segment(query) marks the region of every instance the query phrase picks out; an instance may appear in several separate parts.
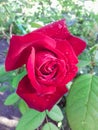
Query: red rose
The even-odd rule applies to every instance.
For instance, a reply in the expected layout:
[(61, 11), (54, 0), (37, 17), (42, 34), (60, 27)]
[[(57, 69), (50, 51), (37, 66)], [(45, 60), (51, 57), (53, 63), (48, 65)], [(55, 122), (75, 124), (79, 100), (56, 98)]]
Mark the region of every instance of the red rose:
[(86, 45), (84, 41), (72, 35), (71, 35), (66, 26), (64, 20), (60, 20), (45, 26), (32, 32), (22, 36), (13, 35), (10, 41), (10, 45), (8, 53), (6, 58), (5, 67), (7, 71), (13, 70), (18, 68), (25, 64), (26, 64), (27, 75), (20, 81), (18, 86), (17, 93), (22, 99), (24, 99), (30, 108), (33, 108), (39, 111), (43, 111), (47, 109), (50, 110), (53, 106), (67, 91), (66, 84), (73, 79), (77, 72), (77, 67), (76, 65), (78, 62), (77, 56), (83, 51)]

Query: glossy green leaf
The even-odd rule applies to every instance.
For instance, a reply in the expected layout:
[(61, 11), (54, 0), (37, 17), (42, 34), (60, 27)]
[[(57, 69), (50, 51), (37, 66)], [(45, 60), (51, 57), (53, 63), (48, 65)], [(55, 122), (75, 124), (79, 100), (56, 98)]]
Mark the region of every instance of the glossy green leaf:
[(26, 103), (22, 100), (20, 100), (19, 105), (19, 109), (22, 114), (23, 114), (29, 110), (29, 109)]
[(59, 130), (57, 126), (49, 122), (47, 123), (46, 123), (42, 129), (43, 130)]
[(16, 130), (34, 130), (40, 126), (44, 120), (46, 115), (45, 112), (39, 112), (32, 109), (29, 110), (23, 115), (18, 124), (16, 128)]
[(67, 103), (66, 110), (67, 116), (70, 126), (72, 129), (73, 130), (98, 130), (98, 76), (96, 76), (89, 74), (85, 74), (87, 75), (83, 75), (77, 78), (73, 84), (67, 98)]
[(49, 113), (49, 111), (47, 111), (47, 115), (53, 120), (55, 121), (59, 121), (63, 120), (63, 115), (61, 110), (56, 104)]
[(5, 101), (4, 104), (7, 105), (11, 105), (15, 103), (20, 99), (18, 95), (16, 93), (12, 93), (14, 94), (9, 95)]

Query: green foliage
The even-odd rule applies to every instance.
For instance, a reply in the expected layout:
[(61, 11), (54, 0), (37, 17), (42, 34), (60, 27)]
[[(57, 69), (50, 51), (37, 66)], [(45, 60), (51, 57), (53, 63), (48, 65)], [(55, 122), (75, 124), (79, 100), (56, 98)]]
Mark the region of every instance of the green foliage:
[(77, 78), (74, 83), (73, 83), (70, 91), (67, 98), (67, 104), (66, 111), (68, 120), (72, 129), (73, 130), (98, 130), (98, 123), (97, 125), (98, 119), (98, 76), (96, 76), (89, 74), (85, 74), (87, 75), (83, 75)]
[(90, 64), (91, 60), (91, 57), (88, 50), (86, 50), (79, 56), (79, 60), (78, 67), (82, 68), (80, 67), (84, 67)]
[(0, 30), (1, 34), (6, 34), (4, 33), (5, 31), (7, 36), (8, 33), (8, 36), (12, 34), (13, 33), (20, 34), (24, 34), (27, 32), (29, 32), (36, 28), (40, 27), (40, 22), (41, 23), (43, 23), (41, 25), (46, 24), (53, 21), (63, 18), (65, 18), (71, 32), (76, 35), (80, 36), (85, 39), (88, 43), (90, 45), (94, 45), (94, 44), (96, 40), (96, 35), (98, 31), (97, 22), (98, 24), (98, 14), (96, 14), (91, 10), (87, 10), (85, 6), (87, 6), (85, 4), (86, 2), (81, 0), (77, 1), (71, 0), (70, 1), (64, 0), (58, 0), (54, 1), (48, 0), (40, 1), (42, 0), (34, 0), (36, 1), (30, 0), (20, 0), (22, 1), (16, 0), (18, 1), (12, 0), (8, 0), (6, 1), (2, 1), (0, 4), (0, 11), (1, 9), (0, 18)]
[(6, 105), (12, 105), (16, 103), (19, 99), (19, 97), (16, 93), (12, 93), (12, 94), (8, 96), (4, 103)]
[(5, 70), (4, 66), (0, 66), (0, 92), (3, 92), (7, 90), (8, 89), (11, 91), (13, 91), (12, 86), (11, 88), (7, 87), (10, 86), (14, 77), (15, 77), (15, 71), (7, 73)]
[(56, 104), (49, 113), (49, 111), (47, 111), (47, 115), (53, 120), (59, 122), (57, 121), (62, 121), (63, 119), (63, 115), (61, 110)]
[(10, 84), (12, 80), (15, 75), (15, 72), (11, 72), (7, 73), (5, 70), (4, 66), (0, 66), (0, 83), (4, 83), (3, 82), (9, 81)]
[(53, 124), (51, 122), (47, 122), (49, 123), (46, 123), (42, 129), (43, 130), (59, 130), (58, 127), (57, 127)]
[(12, 83), (12, 85), (15, 89), (17, 87), (19, 82), (26, 74), (27, 73), (26, 70), (24, 70), (20, 73), (17, 73), (15, 77), (14, 76)]
[(23, 130), (21, 129), (26, 130), (34, 130), (41, 125), (41, 124), (44, 120), (45, 118), (45, 114), (46, 116), (45, 112), (39, 112), (32, 109), (33, 110), (29, 109), (22, 117), (19, 122), (16, 128), (16, 130)]
[(21, 113), (23, 114), (29, 110), (29, 109), (26, 103), (21, 99), (19, 103), (19, 106), (18, 106)]

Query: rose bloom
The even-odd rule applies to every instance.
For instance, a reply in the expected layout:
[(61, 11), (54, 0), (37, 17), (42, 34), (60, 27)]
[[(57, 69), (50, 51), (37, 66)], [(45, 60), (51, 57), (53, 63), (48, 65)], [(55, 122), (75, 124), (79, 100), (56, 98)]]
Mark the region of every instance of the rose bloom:
[(21, 67), (25, 64), (26, 69), (27, 73), (19, 83), (16, 92), (28, 105), (31, 108), (35, 109), (39, 111), (43, 111), (47, 109), (50, 110), (64, 94), (68, 91), (66, 85), (66, 84), (74, 78), (78, 70), (76, 65), (78, 62), (77, 56), (83, 51), (86, 46), (86, 44), (84, 41), (77, 37), (72, 35), (68, 30), (64, 19), (63, 19), (50, 24), (49, 24), (23, 36), (13, 35), (11, 39), (10, 40), (10, 44), (8, 52), (6, 59), (5, 64), (6, 71), (9, 71), (14, 70)]

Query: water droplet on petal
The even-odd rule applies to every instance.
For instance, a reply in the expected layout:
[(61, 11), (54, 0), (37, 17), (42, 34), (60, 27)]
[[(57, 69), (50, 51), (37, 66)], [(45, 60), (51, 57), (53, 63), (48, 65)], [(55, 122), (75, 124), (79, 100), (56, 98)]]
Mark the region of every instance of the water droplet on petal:
[(62, 27), (61, 23), (60, 25), (59, 23), (58, 28), (61, 29)]
[(66, 52), (66, 54), (69, 54), (69, 52)]
[(51, 25), (50, 28), (53, 28), (53, 25)]
[(49, 100), (47, 97), (46, 101), (48, 102)]

